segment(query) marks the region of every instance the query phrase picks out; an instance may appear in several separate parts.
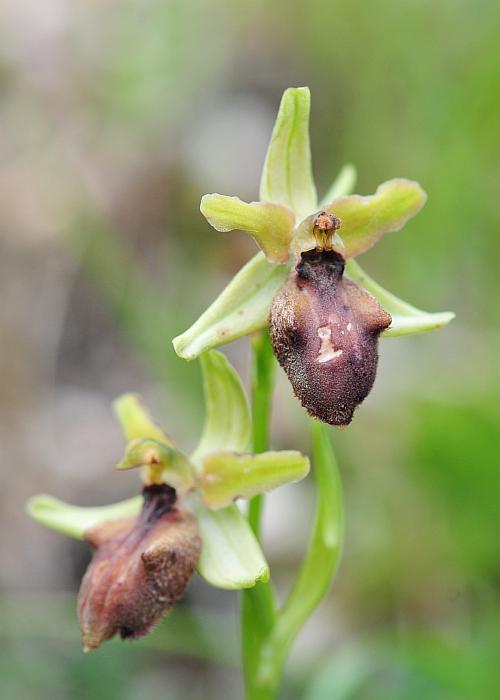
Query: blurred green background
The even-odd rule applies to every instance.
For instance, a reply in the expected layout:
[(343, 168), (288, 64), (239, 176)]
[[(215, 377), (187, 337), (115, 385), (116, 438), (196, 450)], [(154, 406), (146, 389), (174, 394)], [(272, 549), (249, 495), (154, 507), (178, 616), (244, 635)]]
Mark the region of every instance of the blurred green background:
[[(88, 559), (87, 547), (35, 526), (23, 513), (24, 500), (39, 490), (85, 505), (106, 503), (137, 492), (137, 475), (112, 471), (123, 446), (109, 403), (121, 391), (138, 390), (184, 449), (193, 445), (202, 420), (199, 370), (175, 358), (169, 339), (190, 324), (254, 250), (244, 234), (217, 234), (197, 211), (202, 193), (215, 191), (255, 199), (263, 157), (283, 88), (309, 84), (313, 102), (311, 130), (316, 180), (325, 191), (343, 162), (354, 162), (359, 172), (358, 192), (371, 193), (381, 181), (400, 175), (419, 180), (430, 196), (424, 211), (400, 234), (388, 237), (360, 262), (379, 282), (407, 300), (428, 310), (456, 310), (457, 320), (446, 330), (425, 336), (383, 341), (376, 387), (347, 431), (331, 431), (343, 473), (347, 506), (347, 543), (335, 589), (306, 626), (294, 649), (283, 694), (284, 700), (494, 700), (500, 697), (500, 371), (499, 366), (500, 4), (494, 0), (254, 1), (202, 0), (21, 0), (0, 6), (0, 258), (1, 498), (0, 699), (5, 700), (167, 700), (241, 698), (237, 653), (237, 598), (193, 579), (182, 605), (151, 637), (136, 643), (110, 643), (91, 657), (81, 655), (74, 609), (79, 580)], [(286, 592), (302, 554), (313, 507), (310, 482), (273, 492), (267, 501), (265, 546), (278, 588)], [(273, 446), (308, 449), (307, 421), (280, 372), (274, 414)], [(245, 339), (227, 348), (230, 358), (246, 377), (249, 348)]]

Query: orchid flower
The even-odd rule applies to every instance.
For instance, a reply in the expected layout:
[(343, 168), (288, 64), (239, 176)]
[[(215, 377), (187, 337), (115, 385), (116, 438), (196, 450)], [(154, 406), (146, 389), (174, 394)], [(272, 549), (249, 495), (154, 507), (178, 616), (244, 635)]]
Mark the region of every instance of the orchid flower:
[(323, 199), (319, 204), (312, 174), (309, 132), (310, 92), (306, 87), (287, 89), (283, 95), (264, 165), (260, 186), (260, 201), (247, 203), (236, 197), (214, 194), (205, 195), (201, 201), (201, 212), (216, 230), (226, 232), (237, 229), (249, 232), (261, 250), (235, 275), (226, 288), (191, 327), (172, 341), (178, 356), (191, 360), (210, 349), (269, 326), (275, 355), (287, 373), (296, 394), (310, 414), (328, 423), (342, 425), (349, 423), (355, 408), (368, 394), (375, 378), (378, 355), (378, 338), (422, 333), (443, 327), (455, 317), (451, 312), (429, 313), (419, 310), (385, 290), (365, 273), (354, 259), (377, 243), (384, 233), (399, 231), (424, 205), (427, 196), (417, 182), (401, 178), (386, 181), (369, 197), (350, 193), (355, 183), (355, 171), (351, 165), (345, 166)]
[(118, 465), (119, 470), (141, 467), (143, 494), (105, 507), (85, 508), (70, 505), (46, 495), (35, 496), (28, 502), (27, 511), (39, 523), (73, 537), (89, 541), (95, 553), (80, 588), (78, 609), (84, 649), (91, 650), (118, 633), (125, 639), (146, 635), (181, 596), (195, 568), (212, 585), (226, 589), (248, 588), (269, 578), (269, 569), (259, 544), (247, 521), (233, 501), (238, 498), (249, 498), (285, 483), (302, 479), (309, 472), (309, 460), (296, 451), (272, 451), (256, 454), (248, 453), (252, 422), (246, 396), (237, 374), (222, 354), (212, 350), (201, 358), (206, 406), (205, 425), (198, 445), (189, 458), (177, 448), (167, 433), (157, 425), (135, 395), (127, 394), (115, 401), (115, 409), (127, 442), (125, 455)]

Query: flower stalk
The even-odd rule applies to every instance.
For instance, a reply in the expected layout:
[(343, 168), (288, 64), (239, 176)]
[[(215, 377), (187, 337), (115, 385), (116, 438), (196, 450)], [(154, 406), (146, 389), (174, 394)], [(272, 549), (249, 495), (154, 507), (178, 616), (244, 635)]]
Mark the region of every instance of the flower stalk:
[[(287, 656), (296, 637), (312, 612), (328, 592), (338, 567), (343, 544), (344, 518), (341, 478), (326, 427), (315, 421), (311, 421), (312, 448), (316, 491), (315, 513), (308, 548), (296, 580), (283, 606), (278, 611), (271, 581), (258, 583), (255, 587), (242, 592), (241, 614), (242, 654), (246, 700), (275, 700), (280, 688)], [(267, 333), (252, 338), (252, 351), (253, 445), (265, 450), (269, 448), (268, 438), (275, 364)], [(255, 508), (256, 499), (250, 502), (249, 519), (255, 532), (260, 532), (264, 496), (258, 496), (258, 504)]]
[[(263, 331), (254, 334), (251, 339), (251, 377), (252, 449), (253, 453), (262, 453), (269, 449), (270, 419), (271, 419), (272, 401), (276, 367), (272, 349), (267, 332)], [(260, 538), (261, 515), (264, 499), (263, 495), (258, 495), (249, 502), (249, 522), (256, 536)]]
[[(260, 696), (254, 694), (258, 692), (255, 684), (259, 671), (260, 652), (274, 625), (276, 604), (274, 592), (271, 581), (257, 583), (255, 587), (242, 591), (241, 602), (241, 632), (243, 676), (247, 700), (256, 700)], [(252, 448), (257, 453), (265, 452), (269, 447), (270, 422), (276, 365), (267, 332), (258, 332), (251, 338), (251, 346)], [(257, 494), (249, 503), (248, 514), (249, 523), (258, 540), (260, 538), (262, 517), (265, 497)]]

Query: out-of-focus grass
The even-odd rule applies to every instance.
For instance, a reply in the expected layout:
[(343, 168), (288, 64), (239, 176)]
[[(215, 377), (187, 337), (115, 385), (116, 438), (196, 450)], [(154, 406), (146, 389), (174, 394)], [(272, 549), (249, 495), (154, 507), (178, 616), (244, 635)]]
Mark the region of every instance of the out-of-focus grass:
[(499, 511), (500, 475), (499, 432), (500, 421), (499, 386), (488, 392), (481, 392), (462, 404), (454, 404), (443, 399), (433, 402), (420, 402), (417, 407), (419, 420), (409, 448), (408, 462), (412, 465), (412, 473), (416, 482), (422, 485), (430, 510), (444, 521), (449, 541), (449, 558), (480, 592), (483, 587), (494, 589), (499, 582), (500, 572)]
[[(169, 291), (165, 287), (164, 281), (155, 279), (144, 269), (126, 240), (120, 239), (119, 235), (102, 216), (81, 215), (75, 222), (68, 242), (73, 246), (76, 255), (87, 274), (107, 303), (112, 314), (128, 339), (142, 356), (149, 368), (159, 379), (169, 383), (181, 403), (185, 394), (192, 394), (201, 387), (196, 380), (197, 375), (192, 368), (175, 355), (171, 340), (183, 325), (185, 303), (189, 305), (189, 283), (195, 283), (188, 269), (183, 275), (186, 289), (169, 284)], [(165, 276), (170, 277), (170, 272), (167, 268)], [(178, 277), (174, 268), (172, 275)], [(193, 404), (194, 409), (199, 408), (198, 404)]]
[[(170, 652), (220, 664), (234, 666), (238, 664), (236, 632), (234, 616), (221, 611), (177, 605), (168, 616), (168, 624), (160, 624), (153, 633), (131, 644), (122, 644), (118, 638), (111, 641), (107, 646), (125, 649), (148, 650)], [(75, 614), (75, 600), (73, 595), (65, 594), (11, 595), (1, 600), (0, 607), (3, 622), (0, 637), (27, 642), (31, 640), (41, 639), (57, 644), (70, 645), (72, 649), (81, 648)], [(99, 655), (91, 654), (89, 659)], [(218, 635), (213, 635), (216, 628)]]
[(408, 629), (394, 638), (373, 638), (352, 646), (347, 645), (316, 671), (304, 696), (304, 700), (399, 700), (480, 700), (490, 700), (500, 694), (500, 672), (496, 658), (500, 637), (497, 619), (486, 623), (481, 631), (481, 639), (474, 642), (429, 634), (418, 629)]
[(1, 626), (0, 633), (0, 678), (0, 698), (7, 700), (14, 697), (24, 700), (66, 699), (91, 700), (102, 698), (113, 700), (139, 697), (155, 698), (155, 693), (149, 694), (147, 686), (139, 691), (134, 679), (145, 666), (150, 668), (152, 675), (168, 676), (168, 668), (174, 663), (191, 665), (195, 676), (209, 663), (230, 667), (238, 667), (238, 646), (234, 616), (208, 609), (199, 609), (177, 606), (168, 617), (168, 622), (162, 624), (148, 637), (130, 644), (115, 640), (106, 644), (98, 653), (84, 655), (81, 650), (76, 617), (74, 596), (64, 594), (45, 595), (13, 595), (5, 597), (0, 601)]

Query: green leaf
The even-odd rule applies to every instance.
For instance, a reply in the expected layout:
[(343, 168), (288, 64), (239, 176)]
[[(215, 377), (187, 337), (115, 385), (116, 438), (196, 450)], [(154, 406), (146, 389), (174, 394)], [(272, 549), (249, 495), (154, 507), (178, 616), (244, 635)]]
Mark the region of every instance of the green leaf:
[(213, 586), (225, 589), (239, 589), (253, 587), (257, 581), (267, 581), (269, 577), (269, 568), (259, 545), (247, 521), (235, 505), (216, 511), (211, 511), (201, 504), (196, 504), (195, 509), (198, 522), (198, 527), (202, 542), (202, 549), (197, 569), (200, 575)]
[(375, 194), (370, 196), (352, 195), (338, 198), (324, 207), (325, 211), (338, 217), (341, 221), (341, 226), (338, 232), (345, 246), (344, 257), (352, 257), (364, 252), (370, 248), (386, 233), (400, 230), (411, 217), (415, 216), (425, 203), (426, 195), (418, 183), (404, 179), (393, 179), (380, 185)]
[(147, 472), (147, 483), (166, 483), (178, 490), (186, 490), (194, 486), (194, 468), (184, 454), (175, 448), (170, 447), (151, 439), (137, 439), (128, 443), (124, 457), (116, 468), (120, 470), (126, 470), (134, 468), (145, 468)]
[(297, 451), (273, 451), (261, 453), (256, 455), (248, 454), (236, 454), (232, 452), (225, 451), (208, 455), (203, 461), (203, 469), (200, 480), (200, 487), (204, 503), (211, 508), (219, 508), (228, 505), (237, 498), (249, 498), (287, 483), (300, 480), (308, 474), (310, 466), (308, 458)]
[(337, 464), (329, 438), (326, 426), (316, 421), (311, 421), (314, 473), (316, 484), (316, 500), (315, 515), (310, 540), (302, 566), (296, 581), (277, 617), (276, 621), (262, 654), (259, 675), (262, 684), (272, 685), (280, 676), (289, 649), (299, 631), (330, 588), (339, 563), (342, 549), (344, 530), (344, 516), (341, 480)]
[(225, 450), (242, 452), (248, 449), (251, 431), (251, 421), (249, 405), (242, 385), (238, 375), (227, 359), (221, 352), (212, 351), (202, 354), (200, 359), (202, 369), (206, 411), (205, 423), (200, 441), (190, 460), (201, 469), (203, 459), (211, 453)]
[(317, 197), (312, 172), (309, 133), (310, 91), (307, 87), (287, 89), (283, 94), (264, 165), (260, 187), (260, 200), (275, 202), (285, 205), (294, 211), (299, 221), (317, 208)]
[(344, 514), (341, 478), (326, 426), (316, 421), (311, 421), (312, 444), (317, 497), (314, 521), (310, 540), (305, 559), (296, 582), (285, 603), (278, 626), (277, 634), (292, 639), (331, 586), (340, 558), (344, 533)]
[(276, 203), (266, 202), (257, 202), (247, 203), (236, 197), (232, 197), (216, 194), (204, 195), (201, 201), (200, 210), (207, 220), (216, 230), (225, 232), (237, 229), (249, 232), (263, 251), (269, 261), (276, 263), (285, 263), (289, 257), (289, 247), (293, 230), (295, 217), (292, 211), (286, 207)]
[(346, 274), (365, 288), (377, 299), (383, 308), (391, 314), (392, 322), (389, 328), (383, 333), (381, 337), (393, 337), (423, 333), (442, 328), (452, 321), (455, 317), (454, 312), (444, 312), (430, 313), (422, 311), (403, 301), (382, 287), (366, 274), (354, 260), (347, 260)]
[(122, 519), (136, 515), (140, 512), (142, 505), (142, 497), (138, 496), (127, 500), (106, 506), (85, 508), (68, 504), (49, 495), (41, 494), (33, 497), (26, 503), (26, 509), (29, 515), (38, 523), (74, 538), (83, 539), (85, 531), (93, 526), (106, 521)]
[(116, 399), (113, 405), (115, 412), (120, 423), (126, 440), (129, 441), (141, 438), (150, 438), (173, 448), (174, 443), (166, 433), (155, 423), (142, 403), (139, 396), (132, 393), (127, 393)]
[(356, 168), (350, 163), (344, 165), (322, 200), (319, 205), (320, 209), (326, 205), (330, 204), (335, 199), (339, 197), (351, 194), (351, 193), (355, 186), (357, 178), (357, 173)]
[(383, 667), (382, 654), (373, 646), (362, 647), (358, 644), (346, 644), (335, 650), (334, 656), (316, 670), (309, 686), (306, 690), (304, 700), (342, 700), (351, 700), (368, 679)]
[(222, 293), (189, 329), (174, 339), (173, 343), (176, 353), (184, 359), (192, 360), (205, 351), (224, 344), (263, 328), (267, 327), (270, 307), (275, 294), (284, 284), (288, 276), (290, 268), (286, 265), (275, 265), (267, 261), (263, 253), (258, 253), (236, 274)]

